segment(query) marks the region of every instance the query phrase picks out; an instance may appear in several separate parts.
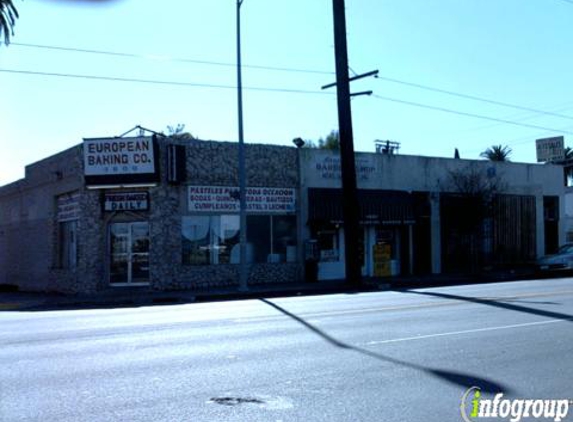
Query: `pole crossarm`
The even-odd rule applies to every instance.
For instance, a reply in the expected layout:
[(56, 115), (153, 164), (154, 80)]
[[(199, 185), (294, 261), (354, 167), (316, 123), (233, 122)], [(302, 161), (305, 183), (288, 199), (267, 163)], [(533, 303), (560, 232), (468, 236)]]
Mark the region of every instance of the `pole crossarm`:
[[(349, 83), (350, 82), (367, 77), (372, 76), (377, 76), (379, 72), (379, 70), (376, 70), (368, 72), (358, 75), (348, 78)], [(339, 82), (335, 82), (322, 86), (321, 89), (327, 89), (336, 86)]]
[(367, 90), (369, 91), (362, 91), (354, 93), (351, 93), (350, 96), (353, 97), (358, 96), (367, 95), (369, 96), (373, 94), (373, 91), (371, 90)]

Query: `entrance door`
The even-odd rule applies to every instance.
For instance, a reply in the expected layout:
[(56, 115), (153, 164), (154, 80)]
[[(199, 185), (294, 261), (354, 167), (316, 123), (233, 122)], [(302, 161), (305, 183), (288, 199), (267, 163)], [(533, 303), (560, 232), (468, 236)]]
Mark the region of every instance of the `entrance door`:
[(362, 242), (364, 249), (364, 257), (362, 271), (363, 276), (368, 277), (384, 277), (399, 274), (399, 252), (400, 238), (398, 230), (394, 227), (376, 226), (366, 226), (364, 229), (364, 237)]
[(122, 284), (137, 284), (149, 282), (149, 222), (131, 222), (127, 223), (113, 223), (109, 225), (110, 263), (110, 283), (115, 285)]

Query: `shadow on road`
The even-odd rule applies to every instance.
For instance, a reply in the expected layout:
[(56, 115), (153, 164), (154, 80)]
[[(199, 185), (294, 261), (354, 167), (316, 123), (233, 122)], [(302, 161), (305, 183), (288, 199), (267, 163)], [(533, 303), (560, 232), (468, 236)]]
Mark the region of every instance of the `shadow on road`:
[(331, 336), (308, 322), (302, 318), (292, 313), (268, 299), (261, 298), (260, 301), (272, 307), (280, 312), (296, 321), (332, 345), (339, 348), (353, 351), (361, 354), (381, 361), (398, 365), (422, 372), (444, 380), (448, 382), (465, 388), (478, 387), (484, 392), (493, 393), (503, 392), (507, 394), (512, 392), (508, 387), (497, 382), (473, 375), (460, 373), (447, 370), (430, 368), (397, 359), (366, 349), (343, 342)]
[[(462, 296), (452, 294), (436, 292), (410, 290), (408, 289), (401, 289), (395, 291), (400, 293), (421, 295), (441, 298), (459, 301), (463, 301), (473, 303), (509, 310), (550, 318), (573, 322), (573, 315), (566, 314), (558, 312), (538, 309), (515, 304), (514, 298), (498, 298), (494, 299)], [(539, 304), (556, 304), (552, 302), (536, 302)], [(537, 303), (535, 302), (528, 302), (531, 303)]]

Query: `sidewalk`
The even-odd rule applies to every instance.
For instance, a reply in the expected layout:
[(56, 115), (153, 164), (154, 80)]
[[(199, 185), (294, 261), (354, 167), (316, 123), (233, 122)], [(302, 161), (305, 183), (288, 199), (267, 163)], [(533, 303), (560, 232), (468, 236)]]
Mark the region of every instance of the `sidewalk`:
[(55, 293), (29, 292), (0, 292), (0, 311), (33, 311), (132, 307), (181, 304), (199, 302), (234, 300), (269, 297), (312, 295), (372, 290), (378, 286), (364, 286), (356, 287), (347, 285), (343, 280), (335, 280), (313, 283), (300, 283), (253, 285), (249, 286), (247, 291), (239, 291), (237, 286), (221, 288), (194, 290), (168, 291), (159, 291), (151, 290), (147, 287), (112, 288), (93, 295), (77, 295), (71, 296)]
[(415, 288), (521, 280), (572, 276), (573, 272), (539, 273), (524, 269), (509, 271), (494, 271), (472, 275), (437, 275), (398, 277), (383, 279), (364, 279), (363, 284), (359, 286), (348, 284), (343, 280), (329, 280), (312, 283), (301, 283), (250, 285), (247, 292), (239, 291), (236, 286), (211, 289), (179, 291), (155, 291), (145, 287), (112, 288), (93, 295), (68, 296), (54, 293), (18, 292), (0, 292), (0, 311), (33, 311), (87, 309), (114, 308), (181, 304), (187, 303), (275, 297), (302, 296), (341, 293), (354, 293), (392, 289)]

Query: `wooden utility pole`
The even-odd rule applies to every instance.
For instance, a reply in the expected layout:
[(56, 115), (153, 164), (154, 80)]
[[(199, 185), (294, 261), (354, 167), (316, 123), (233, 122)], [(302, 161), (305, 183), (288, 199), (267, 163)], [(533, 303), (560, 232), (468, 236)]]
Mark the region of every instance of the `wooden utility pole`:
[(345, 254), (346, 282), (352, 284), (361, 284), (361, 265), (359, 253), (359, 208), (357, 190), (352, 124), (348, 63), (345, 14), (345, 5), (344, 0), (333, 0), (334, 33), (336, 66), (336, 79), (338, 108), (339, 134), (341, 161), (341, 170), (343, 197), (343, 216), (345, 239)]
[(240, 9), (244, 0), (236, 0), (236, 29), (237, 33), (236, 37), (237, 45), (237, 82), (238, 116), (238, 135), (239, 139), (238, 150), (238, 168), (239, 190), (239, 218), (240, 236), (239, 253), (240, 257), (239, 280), (239, 291), (248, 291), (248, 272), (247, 253), (246, 198), (246, 179), (243, 119), (242, 84), (241, 40), (241, 28)]

